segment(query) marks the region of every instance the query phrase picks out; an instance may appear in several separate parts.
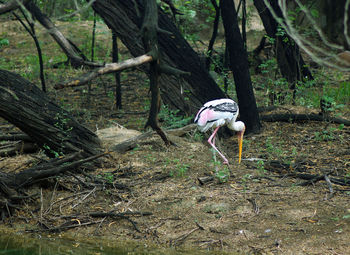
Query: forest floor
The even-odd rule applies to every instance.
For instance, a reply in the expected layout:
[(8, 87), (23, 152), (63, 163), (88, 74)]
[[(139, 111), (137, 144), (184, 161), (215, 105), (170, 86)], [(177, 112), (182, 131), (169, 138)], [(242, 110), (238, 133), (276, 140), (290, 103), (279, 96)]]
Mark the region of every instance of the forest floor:
[[(249, 253), (256, 254), (348, 254), (350, 250), (350, 187), (332, 184), (333, 194), (324, 178), (309, 185), (299, 185), (305, 182), (298, 174), (313, 174), (322, 176), (330, 172), (333, 177), (350, 177), (350, 128), (324, 122), (305, 121), (296, 123), (274, 122), (262, 122), (262, 133), (247, 135), (244, 140), (242, 162), (238, 164), (236, 138), (221, 137), (219, 147), (230, 160), (229, 167), (214, 162), (212, 153), (206, 141), (208, 134), (204, 136), (193, 130), (182, 136), (168, 135), (177, 146), (166, 147), (157, 135), (150, 136), (133, 149), (124, 153), (112, 153), (106, 157), (103, 166), (84, 174), (70, 174), (27, 189), (27, 194), (42, 194), (26, 202), (21, 210), (16, 210), (4, 225), (17, 231), (27, 231), (93, 242), (102, 239), (112, 243), (118, 241), (134, 241), (166, 247), (186, 248), (204, 251), (211, 250), (233, 254)], [(126, 130), (136, 130), (142, 133), (146, 118), (150, 94), (143, 75), (136, 72), (125, 72), (123, 78), (123, 110), (116, 110), (113, 101), (113, 78), (109, 77), (98, 80), (89, 96), (86, 88), (66, 89), (56, 92), (52, 88), (54, 83), (48, 83), (51, 97), (67, 109), (83, 124), (95, 131), (117, 125), (123, 137)], [(9, 172), (20, 171), (37, 162), (43, 155), (39, 153), (0, 158), (0, 170)], [(296, 106), (284, 105), (274, 112), (317, 113), (320, 110)], [(91, 217), (91, 212), (107, 212), (120, 213), (112, 217)], [(2, 120), (0, 126), (0, 132), (6, 132), (13, 127)], [(90, 186), (93, 177), (104, 181), (102, 185)], [(345, 110), (340, 117), (350, 119), (349, 110)], [(209, 177), (210, 181), (201, 183), (202, 177)], [(163, 117), (163, 123), (169, 120)]]

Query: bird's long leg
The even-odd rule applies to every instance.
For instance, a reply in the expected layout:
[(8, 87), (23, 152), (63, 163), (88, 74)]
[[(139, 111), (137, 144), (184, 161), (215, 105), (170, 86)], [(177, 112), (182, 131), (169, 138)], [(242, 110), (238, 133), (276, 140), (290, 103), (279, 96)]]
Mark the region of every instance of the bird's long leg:
[[(218, 153), (223, 159), (224, 160), (224, 164), (228, 164), (227, 165), (229, 164), (228, 161), (224, 155), (216, 148), (215, 143), (215, 136), (217, 132), (220, 127), (217, 127), (209, 138), (208, 141), (208, 142)], [(214, 142), (211, 141), (214, 140)]]

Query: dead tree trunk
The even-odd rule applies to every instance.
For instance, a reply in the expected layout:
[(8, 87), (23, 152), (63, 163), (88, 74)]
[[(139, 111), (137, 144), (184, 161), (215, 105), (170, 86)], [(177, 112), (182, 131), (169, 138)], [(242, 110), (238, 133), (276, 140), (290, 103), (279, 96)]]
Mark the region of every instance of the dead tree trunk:
[[(176, 27), (166, 14), (158, 8), (158, 24), (161, 30), (169, 31), (171, 35), (164, 33), (158, 33), (158, 38), (159, 48), (162, 54), (162, 61), (169, 66), (171, 66), (183, 71), (189, 72), (192, 74), (179, 77), (163, 74), (159, 80), (162, 100), (172, 108), (176, 108), (184, 112), (191, 114), (195, 113), (202, 105), (206, 101), (213, 99), (225, 97), (225, 95), (210, 76), (206, 69), (205, 65), (202, 65), (198, 55), (182, 36)], [(94, 2), (92, 6), (97, 13), (103, 18), (105, 22), (117, 35), (129, 50), (133, 56), (139, 56), (145, 53), (140, 31), (142, 24), (142, 18), (139, 14), (144, 13), (144, 1), (137, 0), (133, 1), (115, 0), (116, 1), (99, 0)]]
[(146, 5), (142, 27), (143, 44), (146, 51), (152, 55), (153, 60), (150, 64), (150, 70), (149, 74), (150, 78), (150, 90), (152, 95), (151, 99), (151, 103), (149, 116), (145, 127), (149, 126), (158, 133), (163, 140), (167, 145), (171, 145), (165, 134), (160, 127), (158, 121), (158, 115), (161, 104), (160, 101), (159, 80), (161, 68), (160, 63), (160, 55), (158, 43), (158, 38), (157, 34), (158, 26), (158, 20), (157, 5), (156, 0), (149, 0)]
[(45, 93), (40, 90), (36, 85), (29, 82), (20, 76), (11, 72), (0, 69), (0, 117), (2, 117), (19, 128), (33, 139), (39, 146), (43, 148), (50, 157), (76, 152), (83, 150), (83, 156), (99, 154), (101, 151), (100, 141), (95, 134), (77, 122), (68, 112), (61, 108), (50, 100)]

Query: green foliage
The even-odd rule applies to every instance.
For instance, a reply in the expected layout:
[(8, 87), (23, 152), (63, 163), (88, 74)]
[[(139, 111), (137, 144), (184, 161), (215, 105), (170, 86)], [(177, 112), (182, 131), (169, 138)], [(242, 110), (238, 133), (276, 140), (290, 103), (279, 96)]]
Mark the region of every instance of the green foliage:
[(202, 133), (198, 131), (196, 131), (193, 136), (193, 140), (199, 142), (201, 142), (204, 138), (204, 137), (203, 133)]
[(146, 160), (147, 159), (149, 162), (154, 163), (157, 161), (157, 157), (155, 157), (155, 156), (151, 154), (148, 154), (144, 156)]
[[(324, 99), (325, 101), (330, 103), (330, 107), (327, 111), (334, 112), (344, 109), (347, 104), (350, 104), (350, 81), (342, 81), (338, 83), (333, 82), (339, 80), (344, 80), (344, 74), (335, 72), (333, 73), (326, 73), (324, 69), (322, 69), (314, 73), (314, 80), (308, 80), (301, 82), (297, 84), (297, 104), (304, 106), (318, 108), (320, 107), (320, 100)], [(331, 75), (329, 74), (333, 74), (333, 78)]]
[[(185, 0), (174, 0), (173, 2), (175, 6), (183, 15), (177, 15), (177, 23), (179, 28), (185, 39), (194, 43), (200, 40), (199, 33), (205, 29), (211, 28), (215, 15), (215, 10), (210, 0), (195, 0), (191, 1)], [(168, 5), (164, 4), (163, 6), (165, 7)], [(170, 10), (167, 11), (170, 12)]]
[(337, 87), (329, 86), (325, 86), (323, 90), (323, 96), (328, 98), (329, 99), (334, 103), (336, 108), (340, 108), (344, 106), (344, 104), (349, 104), (350, 102), (350, 82), (348, 81), (344, 81), (337, 85)]
[(276, 40), (274, 40), (276, 39), (267, 35), (264, 35), (268, 40), (271, 44), (274, 44)]
[(330, 141), (335, 140), (336, 137), (335, 132), (337, 130), (342, 130), (344, 128), (344, 124), (340, 124), (337, 128), (332, 127), (328, 127), (327, 129), (320, 131), (315, 132), (314, 134), (317, 141)]
[(138, 151), (140, 150), (140, 146), (138, 144), (131, 150), (130, 154), (134, 154)]
[(277, 27), (277, 29), (276, 36), (281, 37), (283, 37), (283, 41), (284, 43), (288, 43), (289, 41), (288, 37), (284, 29), (285, 28), (281, 28), (283, 27), (279, 24)]
[(99, 174), (98, 176), (97, 174), (97, 177), (102, 179), (108, 183), (111, 184), (114, 182), (114, 174), (110, 172), (106, 172), (104, 173), (102, 174), (104, 175)]
[(47, 145), (45, 144), (44, 143), (43, 148), (44, 148), (46, 152), (48, 152), (54, 156), (56, 158), (60, 158), (58, 157), (63, 156), (63, 153), (62, 152), (58, 152), (53, 149)]
[(158, 116), (160, 121), (162, 122), (164, 127), (167, 128), (171, 129), (174, 128), (178, 128), (186, 125), (190, 123), (192, 119), (192, 117), (188, 116), (189, 117), (185, 117), (179, 114), (180, 110), (173, 110), (169, 109), (167, 105), (162, 105), (161, 109)]
[(69, 118), (68, 113), (62, 111), (61, 113), (56, 113), (56, 116), (53, 118), (57, 121), (54, 124), (54, 126), (58, 128), (58, 129), (62, 131), (66, 134), (68, 135), (68, 134), (73, 128), (68, 125), (68, 124), (70, 120), (70, 116)]
[[(322, 99), (329, 103), (330, 106), (328, 110), (330, 112), (338, 112), (346, 107), (346, 105), (350, 104), (350, 82), (346, 80), (345, 74), (338, 72), (329, 72), (324, 69), (320, 69), (313, 72), (314, 80), (305, 79), (305, 80), (297, 82), (296, 87), (296, 103), (302, 106), (317, 108), (320, 108), (320, 100)], [(292, 92), (289, 88), (289, 85), (285, 78), (281, 77), (276, 59), (268, 59), (259, 65), (261, 71), (264, 76), (259, 78), (259, 80), (255, 80), (258, 86), (262, 87), (264, 91), (268, 96), (261, 97), (264, 99), (263, 104), (290, 103), (292, 99)], [(338, 80), (342, 81), (337, 83)]]
[(4, 46), (8, 46), (10, 44), (8, 39), (6, 38), (1, 38), (0, 36), (0, 49)]
[(189, 164), (180, 162), (180, 159), (172, 159), (166, 158), (165, 164), (165, 168), (170, 167), (171, 169), (169, 173), (171, 177), (185, 177), (186, 174), (190, 166)]
[(316, 9), (311, 9), (310, 12), (312, 17), (315, 18), (319, 18), (320, 16), (319, 11)]
[[(271, 137), (267, 137), (265, 141), (261, 146), (264, 150), (264, 157), (268, 160), (278, 160), (285, 163), (290, 164), (297, 158), (298, 154), (298, 152), (297, 147), (293, 146), (288, 146), (288, 143), (285, 144), (284, 141), (280, 140), (276, 141), (273, 141)], [(265, 166), (264, 161), (260, 160), (256, 162), (256, 166), (258, 171), (262, 176), (266, 171), (265, 170)], [(280, 136), (283, 134), (278, 134), (276, 135)]]
[(220, 182), (218, 183), (223, 183), (227, 182), (230, 176), (230, 172), (229, 168), (225, 165), (224, 166), (219, 168), (220, 169), (216, 171), (215, 174), (216, 179)]
[(268, 153), (273, 157), (278, 158), (282, 158), (284, 154), (284, 150), (281, 148), (280, 144), (272, 143), (272, 138), (268, 137), (265, 142), (265, 146)]
[[(61, 142), (63, 143), (64, 140), (69, 139), (70, 136), (69, 133), (72, 129), (73, 128), (69, 126), (70, 117), (69, 119), (68, 113), (67, 113), (63, 111), (61, 112), (56, 114), (54, 118), (55, 122), (53, 125), (65, 134), (63, 135), (65, 136), (61, 137)], [(45, 144), (44, 143), (43, 147), (45, 150), (47, 152), (51, 154), (56, 158), (61, 157), (59, 156), (64, 156), (64, 153), (61, 151), (57, 151), (51, 148), (49, 145)]]
[(261, 71), (264, 76), (261, 80), (263, 82), (259, 84), (265, 89), (267, 96), (269, 97), (265, 97), (265, 104), (271, 104), (273, 105), (280, 102), (284, 102), (287, 94), (291, 97), (289, 89), (287, 80), (279, 75), (279, 71), (276, 59), (269, 59), (259, 65)]
[(315, 139), (318, 141), (327, 141), (334, 140), (333, 130), (324, 130), (320, 132), (315, 132)]
[(244, 192), (245, 191), (247, 190), (247, 186), (250, 179), (251, 180), (253, 176), (250, 174), (246, 174), (242, 176), (241, 181), (244, 188)]
[(266, 169), (264, 167), (264, 162), (263, 160), (259, 160), (258, 162), (257, 160), (257, 166), (258, 172), (261, 174), (259, 175), (264, 175), (266, 173)]

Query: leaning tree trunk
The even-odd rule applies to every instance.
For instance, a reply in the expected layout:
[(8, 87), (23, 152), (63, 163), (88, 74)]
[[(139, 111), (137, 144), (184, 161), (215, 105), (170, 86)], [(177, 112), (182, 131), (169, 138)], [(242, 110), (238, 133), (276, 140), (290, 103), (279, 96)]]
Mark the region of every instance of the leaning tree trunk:
[(9, 121), (28, 135), (41, 147), (42, 147), (49, 156), (56, 156), (74, 152), (83, 151), (83, 156), (94, 155), (101, 152), (101, 147), (99, 138), (92, 132), (80, 124), (66, 111), (51, 101), (44, 92), (41, 91), (36, 85), (31, 83), (20, 76), (11, 72), (0, 69), (0, 116)]
[[(164, 12), (158, 8), (159, 20), (159, 28), (171, 32), (171, 34), (161, 33), (158, 34), (158, 40), (163, 61), (167, 64), (183, 71), (189, 72), (192, 74), (178, 77), (162, 74), (159, 80), (160, 84), (161, 96), (164, 102), (172, 108), (177, 108), (184, 112), (191, 114), (195, 113), (204, 102), (213, 99), (225, 97), (225, 95), (208, 73), (204, 65), (202, 65), (198, 55), (191, 47), (179, 32), (177, 28)], [(133, 56), (139, 56), (145, 53), (142, 41), (140, 30), (142, 23), (142, 18), (139, 14), (144, 13), (144, 1), (138, 0), (133, 1), (117, 0), (113, 1), (105, 0), (96, 0), (92, 6), (94, 9), (104, 20), (107, 25), (116, 33), (123, 43), (129, 50)]]
[(226, 45), (228, 49), (230, 67), (232, 71), (234, 78), (240, 111), (242, 120), (245, 124), (247, 133), (252, 132), (259, 132), (261, 126), (255, 98), (252, 86), (249, 70), (248, 57), (247, 52), (244, 46), (244, 42), (241, 36), (238, 24), (237, 15), (233, 0), (221, 0), (220, 4), (226, 40)]
[[(305, 78), (309, 79), (313, 79), (312, 75), (310, 71), (307, 67), (300, 53), (298, 45), (285, 33), (277, 36), (278, 28), (278, 23), (273, 17), (263, 0), (254, 0), (254, 4), (259, 14), (264, 25), (265, 30), (268, 36), (276, 39), (276, 52), (277, 62), (282, 75), (290, 84), (290, 88), (295, 92), (297, 81), (301, 81)], [(283, 20), (283, 16), (280, 8), (279, 8), (277, 0), (269, 1), (278, 16)], [(294, 92), (293, 99), (295, 96)]]

